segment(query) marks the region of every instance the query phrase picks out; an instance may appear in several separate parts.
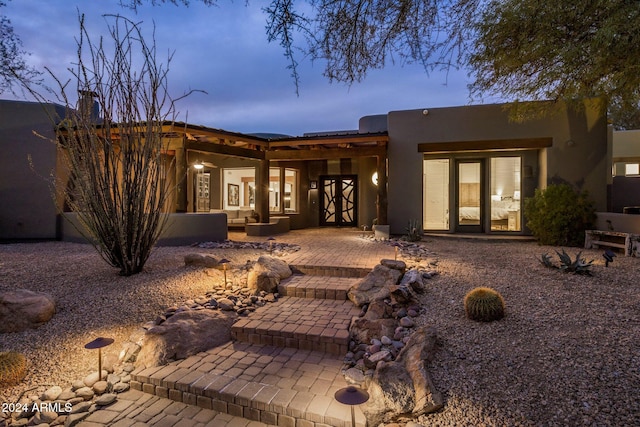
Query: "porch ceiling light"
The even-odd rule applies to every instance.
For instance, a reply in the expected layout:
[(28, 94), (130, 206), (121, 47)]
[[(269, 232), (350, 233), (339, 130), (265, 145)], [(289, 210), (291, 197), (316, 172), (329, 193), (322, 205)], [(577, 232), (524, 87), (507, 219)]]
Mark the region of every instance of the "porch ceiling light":
[(204, 168), (204, 165), (202, 163), (198, 162), (196, 162), (193, 166), (196, 170), (200, 170)]

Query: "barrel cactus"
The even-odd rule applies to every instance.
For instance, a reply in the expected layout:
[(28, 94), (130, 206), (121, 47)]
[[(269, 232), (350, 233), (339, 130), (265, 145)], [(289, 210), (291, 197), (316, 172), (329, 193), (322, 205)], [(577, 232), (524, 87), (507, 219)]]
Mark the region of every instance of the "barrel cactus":
[(0, 385), (5, 387), (18, 384), (25, 377), (27, 369), (27, 363), (25, 357), (20, 353), (9, 351), (9, 352), (0, 352)]
[(483, 287), (479, 287), (470, 291), (464, 298), (464, 305), (466, 316), (473, 320), (487, 322), (500, 319), (504, 317), (505, 305), (504, 300), (500, 293), (491, 288)]

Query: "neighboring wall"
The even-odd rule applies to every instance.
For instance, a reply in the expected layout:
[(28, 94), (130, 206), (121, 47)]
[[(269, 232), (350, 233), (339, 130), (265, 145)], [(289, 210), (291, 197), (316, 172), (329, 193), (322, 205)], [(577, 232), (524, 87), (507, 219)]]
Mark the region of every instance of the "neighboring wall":
[[(567, 182), (587, 190), (595, 201), (598, 210), (605, 211), (607, 206), (606, 186), (611, 173), (610, 153), (608, 146), (606, 116), (587, 106), (580, 112), (569, 112), (565, 109), (547, 118), (518, 123), (511, 121), (503, 105), (482, 105), (447, 108), (429, 108), (426, 115), (423, 109), (390, 112), (387, 116), (389, 139), (389, 207), (388, 214), (392, 234), (402, 234), (409, 220), (422, 218), (422, 193), (423, 155), (418, 152), (417, 144), (470, 141), (517, 139), (551, 137), (554, 145), (547, 149), (541, 150), (537, 167), (532, 172), (534, 176), (540, 176), (539, 184), (543, 186), (553, 182)], [(361, 125), (379, 126), (378, 116), (373, 116), (374, 121), (361, 120)]]
[[(56, 239), (56, 218), (57, 212), (48, 183), (56, 169), (56, 147), (51, 140), (54, 136), (53, 125), (49, 117), (56, 113), (61, 117), (64, 113), (63, 107), (50, 105), (43, 106), (37, 103), (1, 100), (0, 105), (0, 167), (0, 239)], [(34, 132), (43, 136), (47, 139), (35, 136)]]

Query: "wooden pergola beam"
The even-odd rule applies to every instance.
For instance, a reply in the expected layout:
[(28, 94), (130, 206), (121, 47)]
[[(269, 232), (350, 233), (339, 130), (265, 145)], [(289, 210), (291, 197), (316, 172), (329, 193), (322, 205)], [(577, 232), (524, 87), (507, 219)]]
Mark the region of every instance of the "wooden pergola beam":
[(185, 141), (185, 148), (188, 150), (198, 151), (203, 152), (230, 156), (247, 158), (261, 160), (265, 160), (265, 152), (257, 150), (218, 144), (196, 141)]
[(350, 148), (335, 148), (313, 149), (287, 150), (275, 150), (266, 152), (266, 158), (273, 161), (282, 160), (323, 160), (358, 157), (373, 157), (386, 156), (386, 147), (354, 147)]

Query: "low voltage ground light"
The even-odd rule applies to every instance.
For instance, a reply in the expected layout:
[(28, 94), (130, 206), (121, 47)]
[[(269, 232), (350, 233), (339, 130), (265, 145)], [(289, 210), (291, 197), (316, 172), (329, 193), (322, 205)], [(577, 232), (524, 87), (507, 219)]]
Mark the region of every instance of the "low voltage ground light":
[(83, 346), (87, 349), (98, 349), (98, 378), (100, 382), (102, 379), (102, 363), (101, 348), (111, 345), (114, 341), (114, 339), (110, 338), (99, 337), (94, 340), (88, 343)]
[(351, 406), (351, 411), (352, 427), (355, 427), (355, 417), (354, 406), (359, 405), (366, 402), (369, 398), (369, 394), (364, 390), (360, 388), (353, 386), (350, 386), (337, 390), (334, 396), (337, 401), (344, 404)]

